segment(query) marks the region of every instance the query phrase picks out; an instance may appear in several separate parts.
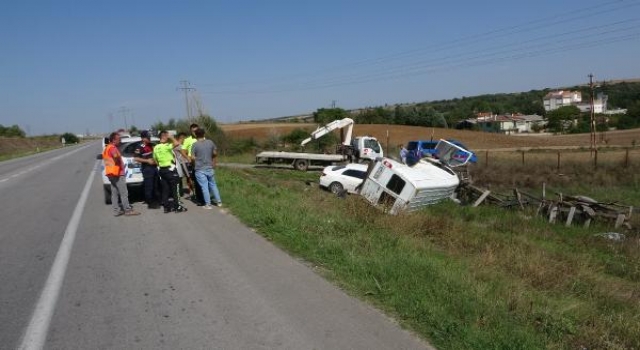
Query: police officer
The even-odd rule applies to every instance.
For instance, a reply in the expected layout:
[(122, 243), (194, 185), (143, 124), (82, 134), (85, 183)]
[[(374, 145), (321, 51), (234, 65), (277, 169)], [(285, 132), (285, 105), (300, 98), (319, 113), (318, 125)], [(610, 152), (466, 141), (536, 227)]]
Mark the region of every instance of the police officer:
[(176, 214), (187, 210), (179, 202), (177, 187), (180, 178), (177, 172), (175, 158), (173, 151), (176, 144), (175, 140), (169, 136), (168, 131), (164, 130), (159, 133), (160, 143), (153, 148), (153, 158), (159, 168), (159, 173), (162, 190), (162, 200), (165, 214), (175, 210)]
[(143, 176), (144, 196), (149, 209), (159, 209), (158, 186), (159, 182), (157, 165), (153, 157), (153, 146), (151, 143), (149, 131), (144, 130), (140, 134), (142, 141), (134, 151), (134, 161), (141, 163), (141, 171)]

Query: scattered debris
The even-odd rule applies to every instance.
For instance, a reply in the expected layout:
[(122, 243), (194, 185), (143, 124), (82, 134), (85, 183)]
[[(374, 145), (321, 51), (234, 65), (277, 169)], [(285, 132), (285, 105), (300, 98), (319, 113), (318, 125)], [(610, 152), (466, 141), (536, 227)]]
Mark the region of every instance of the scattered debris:
[(541, 215), (546, 217), (550, 223), (562, 222), (567, 226), (578, 223), (588, 228), (593, 220), (612, 222), (615, 228), (623, 227), (631, 230), (630, 220), (635, 207), (612, 202), (600, 202), (590, 197), (579, 195), (574, 196), (557, 193), (555, 199), (546, 199), (546, 186), (543, 186), (543, 193), (541, 198), (514, 188), (512, 195), (503, 195), (493, 193), (489, 190), (478, 187), (468, 183), (463, 183), (458, 189), (457, 194), (463, 203), (467, 203), (474, 207), (484, 204), (507, 208), (517, 208), (524, 211), (527, 207), (536, 209), (536, 215)]
[(602, 237), (616, 242), (620, 242), (625, 240), (626, 238), (627, 237), (623, 234), (615, 232), (604, 232), (606, 233), (595, 234), (594, 236)]

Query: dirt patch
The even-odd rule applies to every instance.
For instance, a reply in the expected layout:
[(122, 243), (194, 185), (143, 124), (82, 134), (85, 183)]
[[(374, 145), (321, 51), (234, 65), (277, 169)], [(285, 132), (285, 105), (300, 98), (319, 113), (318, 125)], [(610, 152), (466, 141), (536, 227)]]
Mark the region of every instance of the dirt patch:
[[(361, 124), (354, 127), (354, 135), (369, 135), (377, 138), (386, 146), (388, 132), (390, 145), (405, 144), (410, 140), (450, 138), (460, 140), (472, 149), (516, 148), (523, 147), (590, 147), (590, 134), (562, 135), (538, 135), (522, 136), (506, 135), (476, 131), (421, 127), (400, 125), (368, 124)], [(303, 123), (246, 123), (244, 124), (224, 124), (220, 126), (228, 136), (239, 139), (248, 138), (253, 138), (258, 142), (264, 141), (273, 135), (285, 135), (297, 128), (302, 128), (311, 131), (316, 130), (317, 124)], [(633, 142), (640, 143), (640, 129), (614, 131), (596, 134), (600, 146), (631, 146)]]

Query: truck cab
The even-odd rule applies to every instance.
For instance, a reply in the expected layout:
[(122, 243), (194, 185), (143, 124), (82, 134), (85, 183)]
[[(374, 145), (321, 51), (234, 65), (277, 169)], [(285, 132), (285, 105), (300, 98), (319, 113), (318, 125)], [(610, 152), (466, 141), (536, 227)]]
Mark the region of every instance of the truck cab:
[(352, 139), (351, 144), (356, 160), (366, 159), (372, 161), (376, 159), (384, 156), (382, 148), (379, 142), (375, 137), (367, 136), (360, 136)]
[[(407, 150), (411, 153), (409, 154), (417, 155), (421, 158), (428, 157), (438, 158), (439, 156), (437, 147), (440, 141), (438, 140), (418, 140), (414, 141), (409, 141), (407, 145)], [(447, 142), (455, 145), (466, 151), (471, 153), (471, 157), (469, 158), (468, 162), (473, 163), (477, 163), (477, 157), (475, 153), (471, 151), (463, 144), (460, 141), (452, 139), (448, 139)], [(456, 158), (462, 158), (466, 156), (466, 152), (459, 152), (453, 155)]]

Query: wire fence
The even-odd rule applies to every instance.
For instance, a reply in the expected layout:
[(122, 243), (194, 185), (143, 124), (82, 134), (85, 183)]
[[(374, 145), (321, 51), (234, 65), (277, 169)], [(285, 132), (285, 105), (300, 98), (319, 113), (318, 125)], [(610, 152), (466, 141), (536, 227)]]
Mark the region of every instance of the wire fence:
[(541, 166), (545, 168), (555, 168), (555, 172), (560, 172), (566, 168), (574, 168), (578, 166), (585, 169), (614, 168), (629, 168), (640, 165), (640, 147), (632, 148), (603, 148), (594, 150), (586, 149), (539, 150), (528, 150), (498, 151), (486, 150), (477, 152), (477, 167), (491, 167), (506, 164), (528, 166)]

